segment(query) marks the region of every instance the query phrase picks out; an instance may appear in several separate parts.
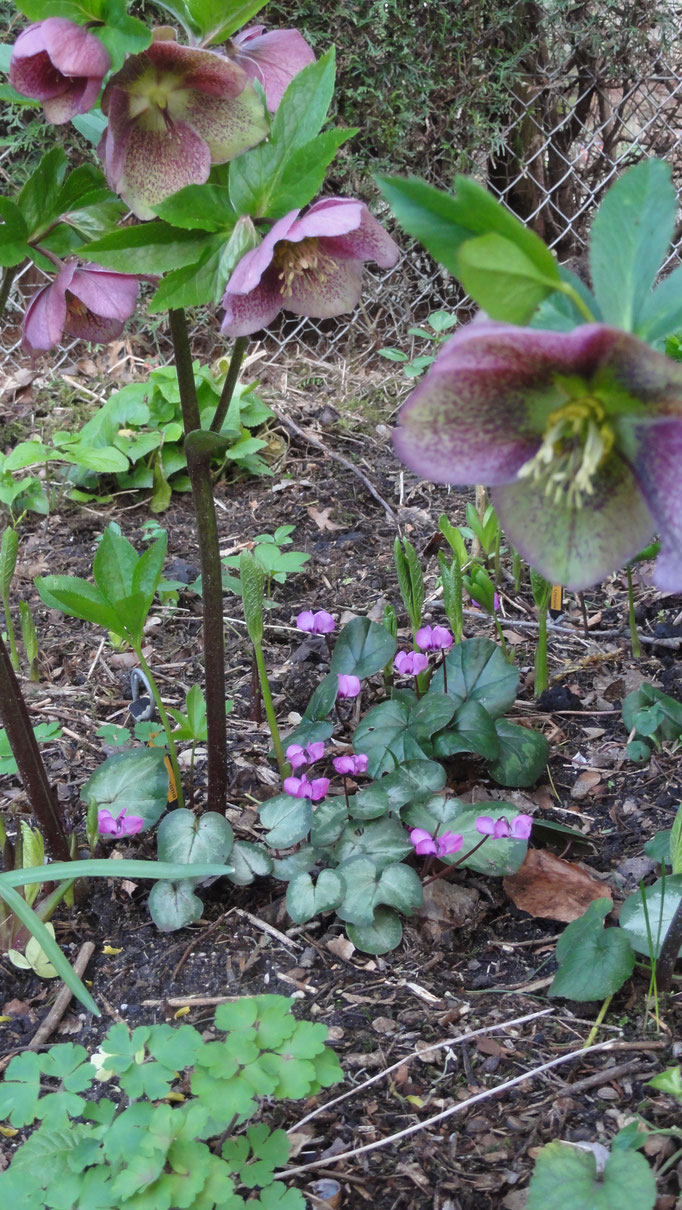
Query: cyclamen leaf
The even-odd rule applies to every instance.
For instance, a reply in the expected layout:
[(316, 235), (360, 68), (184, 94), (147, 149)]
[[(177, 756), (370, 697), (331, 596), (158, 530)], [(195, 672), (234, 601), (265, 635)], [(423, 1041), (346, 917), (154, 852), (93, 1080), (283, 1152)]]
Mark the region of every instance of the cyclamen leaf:
[(594, 1153), (557, 1141), (544, 1146), (539, 1152), (534, 1172), (530, 1182), (526, 1210), (566, 1210), (569, 1206), (579, 1210), (621, 1210), (652, 1210), (656, 1199), (656, 1182), (646, 1159), (634, 1150), (614, 1150), (607, 1160), (602, 1174), (598, 1178)]
[(630, 976), (634, 968), (635, 953), (627, 933), (621, 928), (604, 928), (604, 918), (612, 907), (611, 899), (600, 899), (592, 902), (580, 918), (569, 924), (560, 937), (556, 951), (559, 968), (548, 995), (580, 1001), (602, 1000), (616, 992)]

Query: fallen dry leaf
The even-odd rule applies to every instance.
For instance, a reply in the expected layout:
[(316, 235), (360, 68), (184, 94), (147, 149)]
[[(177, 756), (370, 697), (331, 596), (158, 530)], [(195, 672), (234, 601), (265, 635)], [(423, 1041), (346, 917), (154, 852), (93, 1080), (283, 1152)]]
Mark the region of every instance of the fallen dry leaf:
[(333, 954), (344, 961), (349, 961), (355, 951), (355, 947), (352, 942), (343, 936), (339, 936), (329, 939), (326, 943), (326, 948)]
[(577, 801), (581, 801), (589, 795), (601, 781), (601, 774), (595, 770), (586, 770), (578, 776), (571, 789), (571, 798)]
[(447, 882), (443, 878), (426, 885), (423, 890), (423, 902), (418, 913), (422, 933), (431, 943), (438, 944), (445, 933), (458, 929), (465, 925), (472, 925), (477, 921), (480, 911), (480, 894), (475, 888)]
[(609, 887), (581, 866), (562, 860), (546, 850), (530, 849), (517, 873), (503, 879), (503, 887), (515, 906), (534, 916), (569, 923), (581, 916), (592, 901), (601, 898), (613, 899)]
[(307, 508), (308, 514), (322, 532), (327, 531), (339, 531), (345, 528), (343, 524), (335, 523), (328, 518), (331, 511), (331, 506), (324, 509), (318, 509), (312, 505)]

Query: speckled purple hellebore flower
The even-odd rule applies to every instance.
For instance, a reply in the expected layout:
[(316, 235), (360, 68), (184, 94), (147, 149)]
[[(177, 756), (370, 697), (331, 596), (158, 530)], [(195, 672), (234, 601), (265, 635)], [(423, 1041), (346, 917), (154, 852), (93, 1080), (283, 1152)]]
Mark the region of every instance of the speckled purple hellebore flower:
[(242, 68), (250, 79), (258, 81), (265, 91), (267, 105), (270, 113), (276, 110), (291, 80), (306, 66), (315, 61), (314, 53), (297, 29), (274, 30), (264, 34), (265, 26), (257, 25), (245, 29), (232, 37), (228, 50), (228, 57)]
[(100, 41), (86, 29), (69, 20), (57, 17), (50, 17), (44, 21), (31, 25), (20, 34), (12, 50), (9, 69), (10, 84), (22, 95), (41, 102), (46, 119), (53, 124), (65, 124), (76, 115), (88, 112), (95, 104), (104, 78), (111, 64), (110, 56)]
[(303, 631), (315, 634), (329, 634), (335, 629), (335, 623), (333, 617), (326, 611), (322, 610), (314, 612), (310, 610), (306, 610), (299, 613), (296, 620), (297, 628)]
[(107, 270), (91, 264), (80, 265), (76, 259), (65, 262), (52, 283), (35, 294), (26, 312), (23, 327), (23, 346), (33, 357), (58, 345), (64, 333), (77, 338), (98, 343), (107, 343), (121, 335), (127, 319), (133, 314), (140, 285), (136, 277)]
[(282, 309), (300, 315), (318, 318), (328, 318), (353, 310), (360, 300), (363, 261), (375, 261), (382, 269), (394, 266), (400, 256), (397, 245), (372, 216), (364, 203), (352, 199), (330, 198), (316, 202), (301, 218), (299, 210), (293, 210), (275, 223), (260, 245), (242, 258), (229, 279), (222, 302), (226, 314), (220, 329), (229, 337), (247, 336), (270, 324)]
[(144, 818), (133, 815), (127, 816), (125, 806), (118, 816), (114, 816), (108, 809), (100, 809), (98, 813), (98, 832), (102, 835), (122, 836), (133, 835), (141, 831), (144, 826)]
[(154, 207), (186, 185), (206, 183), (213, 163), (227, 162), (261, 141), (267, 133), (267, 122), (262, 103), (244, 71), (235, 63), (214, 52), (158, 40), (140, 54), (131, 56), (106, 86), (101, 106), (109, 121), (99, 149), (103, 158), (108, 182), (141, 220), (155, 217)]
[(360, 680), (357, 676), (349, 674), (337, 674), (338, 680), (337, 698), (344, 699), (357, 697), (361, 690), (361, 684)]
[(421, 384), (404, 405), (394, 439), (398, 454), (410, 468), (431, 481), (459, 484), (487, 483), (492, 489), (492, 501), (510, 541), (547, 580), (581, 591), (628, 562), (658, 532), (662, 545), (653, 580), (663, 592), (680, 592), (682, 583), (682, 367), (628, 333), (602, 324), (583, 325), (570, 332), (541, 331), (483, 320), (470, 323), (447, 342)]
[(426, 655), (420, 652), (408, 651), (398, 651), (394, 658), (394, 669), (401, 675), (417, 676), (428, 668), (428, 659)]

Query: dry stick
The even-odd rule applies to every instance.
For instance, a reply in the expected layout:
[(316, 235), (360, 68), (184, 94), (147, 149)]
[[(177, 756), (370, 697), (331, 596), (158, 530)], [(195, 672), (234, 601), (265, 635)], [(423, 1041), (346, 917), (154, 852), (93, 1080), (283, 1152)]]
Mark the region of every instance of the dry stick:
[[(38, 1028), (28, 1045), (28, 1050), (35, 1050), (39, 1048), (45, 1043), (61, 1020), (73, 996), (73, 991), (64, 984), (56, 998), (55, 1003), (45, 1019)], [(90, 959), (96, 948), (95, 944), (91, 942), (84, 942), (72, 966), (75, 973), (79, 978), (83, 975)]]
[(397, 518), (392, 508), (377, 491), (371, 482), (355, 464), (341, 455), (329, 449), (317, 438), (310, 433), (303, 430), (292, 420), (270, 404), (271, 409), (282, 424), (302, 440), (312, 445), (328, 457), (354, 473), (362, 482), (369, 492), (382, 507), (393, 524), (397, 524)]
[(549, 1008), (514, 1019), (478, 1029), (453, 1038), (438, 1042), (419, 1051), (414, 1051), (387, 1068), (341, 1095), (313, 1110), (286, 1132), (289, 1133), (296, 1132), (306, 1123), (323, 1112), (340, 1103), (384, 1078), (415, 1058), (421, 1058), (433, 1051), (466, 1042), (478, 1036), (525, 1023), (547, 1015), (553, 1012), (553, 1008)]
[(304, 1172), (351, 1159), (359, 1155), (396, 1142), (417, 1132), (428, 1128), (449, 1117), (491, 1097), (496, 1096), (555, 1067), (576, 1059), (583, 1059), (587, 1054), (611, 1050), (613, 1045), (612, 1041), (597, 1044), (588, 1050), (582, 1048), (556, 1058), (495, 1087), (484, 1091), (432, 1117), (385, 1138), (339, 1154), (291, 1169), (278, 1170), (277, 1176), (282, 1179), (288, 1179)]

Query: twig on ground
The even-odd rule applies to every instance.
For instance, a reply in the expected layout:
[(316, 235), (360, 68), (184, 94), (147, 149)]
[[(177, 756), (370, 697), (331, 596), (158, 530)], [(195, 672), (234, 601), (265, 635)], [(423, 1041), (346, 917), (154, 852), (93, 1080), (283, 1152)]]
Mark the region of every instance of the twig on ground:
[(302, 440), (312, 445), (323, 453), (327, 457), (337, 462), (358, 477), (373, 497), (382, 507), (393, 524), (397, 525), (397, 518), (392, 508), (379, 493), (368, 478), (354, 463), (343, 456), (325, 446), (321, 440), (309, 432), (302, 429), (290, 418), (281, 413), (278, 409), (270, 405), (272, 410), (281, 424)]
[[(609, 1081), (630, 1074), (649, 1074), (651, 1068), (641, 1068), (641, 1059), (637, 1058), (608, 1068), (602, 1069), (581, 1080), (574, 1083), (562, 1082), (560, 1089), (561, 1093), (573, 1093), (585, 1091), (596, 1086), (600, 1086)], [(556, 1095), (556, 1089), (551, 1095), (552, 1100)]]
[(304, 947), (300, 943), (288, 937), (274, 926), (245, 910), (240, 908), (235, 907), (228, 912), (227, 915), (234, 913), (247, 919), (256, 927), (276, 938), (287, 947), (297, 949), (301, 949)]
[[(29, 1042), (27, 1049), (32, 1050), (39, 1049), (52, 1034), (64, 1015), (73, 995), (73, 991), (67, 986), (63, 985), (55, 1000), (54, 1005)], [(81, 978), (96, 947), (93, 942), (84, 942), (72, 966), (76, 975)]]

